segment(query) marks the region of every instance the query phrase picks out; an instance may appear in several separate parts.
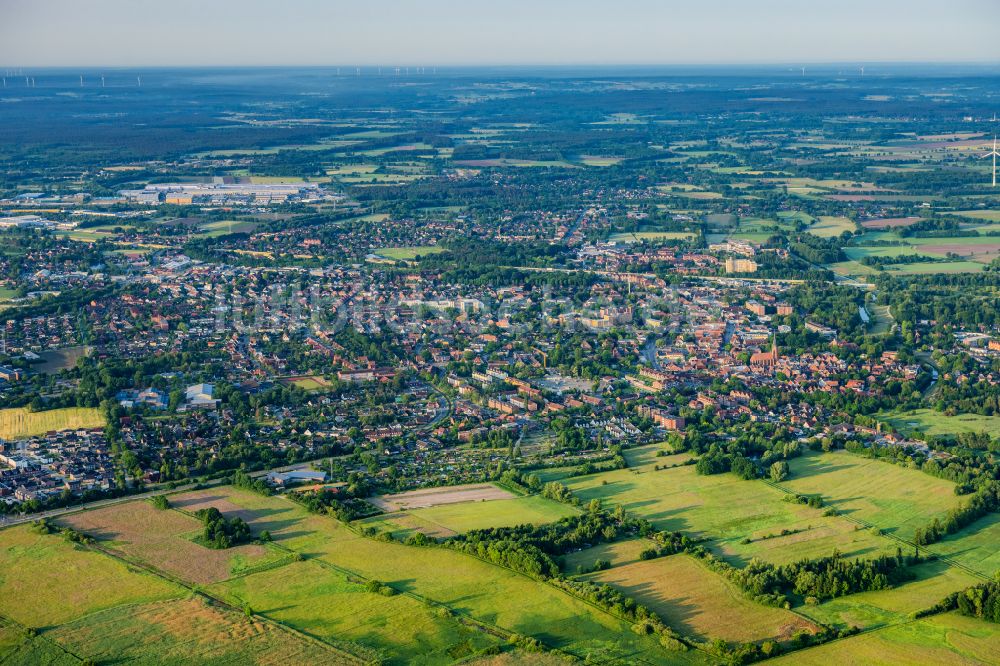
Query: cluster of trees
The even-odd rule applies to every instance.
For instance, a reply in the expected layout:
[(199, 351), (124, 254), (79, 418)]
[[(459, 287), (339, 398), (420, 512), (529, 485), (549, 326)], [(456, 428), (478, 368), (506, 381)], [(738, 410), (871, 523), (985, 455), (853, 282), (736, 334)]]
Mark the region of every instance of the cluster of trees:
[(252, 477), (243, 470), (237, 470), (234, 474), (232, 480), (233, 485), (240, 488), (263, 495), (271, 495), (272, 491), (263, 478), (256, 478)]
[(937, 257), (932, 257), (915, 253), (911, 254), (892, 256), (878, 256), (870, 255), (862, 257), (860, 261), (864, 265), (877, 268), (881, 270), (884, 266), (941, 261), (947, 261), (948, 259)]
[(896, 322), (914, 324), (920, 320), (935, 321), (934, 330), (939, 331), (949, 330), (959, 326), (975, 330), (997, 326), (1000, 322), (1000, 301), (994, 297), (995, 290), (1000, 287), (1000, 275), (993, 272), (964, 274), (944, 274), (897, 277), (880, 276), (876, 281), (879, 293), (890, 305), (892, 315)]
[(203, 530), (198, 540), (202, 545), (214, 549), (226, 549), (252, 540), (252, 535), (249, 527), (241, 517), (226, 519), (216, 507), (210, 507), (198, 511), (195, 515), (203, 522)]
[(917, 545), (928, 545), (939, 541), (948, 535), (956, 532), (989, 513), (1000, 511), (1000, 482), (993, 481), (988, 483), (970, 497), (968, 502), (963, 505), (950, 510), (943, 519), (935, 518), (927, 528), (918, 528), (915, 532), (913, 540)]
[(1000, 624), (1000, 582), (994, 581), (989, 581), (959, 591), (947, 596), (932, 607), (920, 611), (916, 616), (920, 617), (957, 610), (961, 614)]
[(614, 541), (629, 535), (648, 535), (654, 531), (649, 521), (628, 516), (622, 507), (618, 506), (614, 511), (601, 510), (600, 501), (591, 502), (584, 514), (562, 518), (557, 522), (544, 525), (525, 524), (512, 527), (473, 530), (445, 541), (448, 546), (538, 578), (558, 577), (560, 569), (554, 558), (594, 544)]
[(989, 582), (971, 587), (958, 593), (956, 599), (956, 606), (959, 612), (965, 615), (979, 618), (996, 623), (1000, 623), (1000, 582)]
[(754, 559), (743, 570), (723, 565), (724, 573), (755, 600), (772, 605), (784, 605), (791, 593), (820, 600), (833, 598), (861, 592), (887, 589), (913, 578), (910, 566), (923, 560), (916, 556), (904, 556), (900, 551), (894, 556), (881, 556), (868, 560), (848, 560), (835, 551), (832, 556), (815, 559), (806, 559), (786, 565), (777, 565)]
[(343, 522), (347, 523), (357, 519), (377, 514), (378, 510), (371, 504), (358, 498), (367, 496), (371, 491), (366, 481), (359, 480), (337, 489), (325, 488), (314, 491), (291, 493), (287, 496), (313, 513), (331, 515)]

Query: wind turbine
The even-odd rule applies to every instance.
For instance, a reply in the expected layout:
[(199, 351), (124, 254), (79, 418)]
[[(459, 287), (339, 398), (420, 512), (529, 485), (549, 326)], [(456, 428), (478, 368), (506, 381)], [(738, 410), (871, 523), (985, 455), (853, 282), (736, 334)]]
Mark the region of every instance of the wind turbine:
[(141, 87), (142, 83), (141, 82), (141, 75), (137, 75), (137, 86), (140, 87)]
[(865, 68), (863, 65), (860, 68), (860, 74), (861, 78), (864, 78), (864, 74)]
[(804, 67), (801, 67), (801, 73), (802, 77), (805, 77), (806, 73), (806, 67), (802, 66)]
[(80, 86), (81, 88), (84, 87), (84, 79), (83, 75), (80, 75)]
[(997, 149), (997, 139), (995, 135), (993, 143), (992, 150), (984, 155), (983, 156), (984, 158), (988, 157), (992, 157), (993, 162), (992, 167), (992, 186), (996, 188), (997, 180), (997, 158), (1000, 154)]
[(101, 87), (104, 88), (105, 88), (105, 78), (102, 74), (101, 79)]

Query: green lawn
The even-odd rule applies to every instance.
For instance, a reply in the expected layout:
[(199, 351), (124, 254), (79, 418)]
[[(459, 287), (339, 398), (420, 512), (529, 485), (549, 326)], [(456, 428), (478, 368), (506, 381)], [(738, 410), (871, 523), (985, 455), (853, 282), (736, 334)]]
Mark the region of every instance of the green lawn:
[(936, 517), (959, 505), (961, 500), (954, 492), (954, 483), (915, 470), (845, 452), (809, 454), (790, 460), (791, 475), (780, 485), (796, 493), (806, 495), (821, 495), (827, 503), (845, 515), (874, 525), (889, 533), (909, 539), (915, 529), (924, 527)]

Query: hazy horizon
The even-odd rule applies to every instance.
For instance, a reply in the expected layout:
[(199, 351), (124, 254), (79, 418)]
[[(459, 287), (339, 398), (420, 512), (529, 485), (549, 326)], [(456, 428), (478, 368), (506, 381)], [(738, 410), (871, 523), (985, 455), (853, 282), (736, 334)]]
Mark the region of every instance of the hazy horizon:
[(1000, 4), (991, 0), (954, 0), (942, 14), (940, 3), (930, 0), (886, 0), (875, 6), (861, 0), (845, 0), (835, 5), (805, 7), (791, 0), (763, 0), (752, 5), (734, 0), (708, 0), (699, 3), (626, 0), (612, 7), (594, 0), (534, 2), (512, 0), (502, 3), (468, 2), (458, 5), (442, 0), (429, 0), (420, 4), (389, 0), (377, 5), (294, 0), (278, 4), (263, 0), (205, 3), (192, 0), (175, 0), (168, 5), (150, 0), (98, 0), (82, 3), (65, 0), (6, 0), (0, 32), (0, 67), (170, 67), (477, 66), (503, 67), (600, 66), (712, 66), (820, 64), (993, 64), (1000, 60), (994, 32), (1000, 21)]

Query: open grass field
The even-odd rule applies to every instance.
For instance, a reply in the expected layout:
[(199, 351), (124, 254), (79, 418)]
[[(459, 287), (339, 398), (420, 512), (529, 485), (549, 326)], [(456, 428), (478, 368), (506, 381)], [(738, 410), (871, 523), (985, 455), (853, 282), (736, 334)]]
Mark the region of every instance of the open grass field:
[(146, 501), (138, 501), (74, 514), (58, 521), (101, 541), (101, 545), (131, 560), (143, 562), (189, 583), (206, 584), (223, 580), (250, 570), (288, 560), (287, 554), (265, 545), (246, 544), (222, 550), (208, 549), (191, 539), (201, 531), (201, 524), (197, 519), (175, 510), (159, 510)]
[[(814, 223), (817, 219), (806, 213), (801, 211), (782, 211), (777, 213), (778, 219), (787, 223), (794, 224), (798, 222), (808, 225)], [(812, 180), (810, 179), (802, 179), (805, 180)]]
[(137, 605), (123, 606), (98, 612), (57, 628), (45, 635), (63, 646), (98, 663), (249, 664), (306, 663), (311, 664), (360, 664), (364, 661), (347, 653), (324, 646), (269, 623), (249, 620), (238, 613), (197, 597)]
[(564, 556), (563, 561), (563, 571), (572, 575), (582, 568), (586, 570), (592, 568), (598, 560), (608, 561), (612, 567), (638, 562), (640, 554), (643, 550), (650, 548), (653, 544), (650, 540), (639, 538), (633, 538), (589, 547)]
[(30, 636), (20, 627), (12, 623), (0, 623), (0, 662), (8, 666), (61, 666), (80, 665), (80, 660), (68, 653), (59, 645), (40, 635)]
[(644, 241), (675, 240), (688, 240), (693, 238), (695, 234), (688, 232), (672, 232), (650, 231), (640, 231), (634, 232), (616, 233), (609, 238), (610, 241), (625, 243), (638, 243)]
[(785, 640), (802, 631), (812, 632), (816, 630), (815, 625), (786, 610), (759, 605), (745, 598), (740, 590), (691, 556), (680, 554), (616, 567), (590, 575), (589, 579), (609, 584), (621, 590), (662, 617), (667, 624), (684, 634), (706, 639), (721, 638), (728, 641), (751, 641), (767, 639)]
[(808, 454), (789, 461), (791, 474), (781, 485), (791, 491), (808, 496), (821, 495), (826, 503), (845, 515), (876, 526), (884, 531), (907, 539), (911, 538), (915, 529), (926, 526), (936, 517), (959, 505), (962, 498), (954, 495), (954, 483), (914, 470), (844, 452)]
[(330, 382), (321, 376), (298, 376), (284, 378), (280, 380), (283, 384), (293, 385), (306, 391), (321, 391), (330, 387)]
[(825, 267), (838, 275), (848, 277), (865, 277), (877, 274), (877, 271), (873, 268), (860, 263), (856, 261), (846, 261), (827, 264)]
[(981, 272), (984, 268), (984, 264), (971, 261), (950, 261), (948, 262), (920, 262), (887, 267), (886, 271), (891, 273), (908, 274), (945, 274)]
[(829, 600), (814, 606), (804, 605), (796, 610), (816, 621), (840, 630), (855, 627), (866, 629), (876, 628), (907, 621), (912, 613), (926, 608), (949, 594), (981, 582), (979, 578), (943, 561), (935, 561), (922, 564), (914, 568), (917, 579), (892, 589), (861, 593)]
[(387, 259), (407, 261), (412, 260), (418, 257), (445, 252), (445, 248), (437, 246), (417, 246), (415, 247), (383, 248), (376, 251), (378, 255)]
[(367, 526), (374, 526), (382, 530), (389, 531), (398, 537), (404, 537), (414, 531), (420, 531), (430, 536), (438, 537), (449, 536), (475, 529), (512, 526), (522, 524), (542, 524), (556, 521), (560, 518), (577, 513), (572, 507), (538, 496), (528, 496), (509, 499), (487, 501), (451, 503), (378, 516), (361, 522)]
[(965, 566), (983, 575), (992, 577), (1000, 572), (1000, 550), (996, 547), (1000, 540), (1000, 514), (989, 514), (956, 533), (929, 547), (931, 552), (947, 557), (952, 561), (960, 565)]
[(912, 411), (879, 414), (878, 418), (900, 432), (906, 434), (919, 430), (929, 435), (944, 435), (977, 432), (1000, 432), (1000, 416), (986, 416), (975, 414), (960, 414), (952, 416), (930, 409), (917, 409)]
[(963, 211), (956, 211), (952, 213), (945, 213), (981, 220), (1000, 223), (1000, 210), (965, 210)]
[(851, 246), (843, 248), (845, 253), (851, 260), (859, 261), (865, 257), (871, 256), (876, 257), (893, 257), (915, 255), (920, 255), (933, 258), (937, 256), (928, 253), (913, 246), (905, 245), (899, 246)]
[(198, 491), (183, 495), (177, 502), (194, 501), (203, 502), (206, 496), (228, 516), (239, 515), (248, 521), (252, 530), (268, 529), (279, 545), (301, 553), (308, 559), (316, 558), (362, 577), (377, 579), (403, 592), (410, 592), (447, 606), (454, 611), (507, 630), (539, 638), (551, 646), (562, 648), (582, 657), (589, 653), (597, 659), (610, 654), (632, 654), (635, 658), (664, 663), (699, 663), (703, 658), (697, 653), (670, 653), (663, 650), (653, 638), (632, 634), (627, 623), (546, 585), (463, 554), (441, 548), (413, 547), (365, 538), (331, 519), (308, 514), (299, 506), (283, 498), (258, 496), (231, 488)]
[(463, 626), (457, 620), (408, 595), (385, 596), (365, 591), (362, 581), (350, 582), (344, 574), (315, 562), (299, 562), (288, 566), (220, 584), (210, 590), (238, 606), (248, 603), (259, 614), (338, 645), (345, 642), (356, 643), (378, 653), (390, 663), (407, 664), (419, 659), (423, 663), (448, 662), (471, 647), (480, 648), (498, 642), (496, 638)]
[(61, 624), (90, 613), (120, 605), (175, 598), (183, 593), (182, 589), (153, 576), (132, 570), (122, 563), (98, 553), (81, 548), (56, 535), (34, 533), (30, 526), (24, 525), (0, 531), (0, 614), (29, 627), (40, 628)]
[[(613, 471), (562, 480), (584, 503), (595, 497), (612, 505), (621, 504), (625, 509), (650, 520), (658, 529), (681, 531), (711, 540), (705, 545), (734, 565), (743, 566), (753, 557), (776, 563), (786, 563), (807, 557), (828, 556), (835, 548), (850, 557), (870, 556), (883, 552), (896, 552), (894, 543), (840, 517), (822, 516), (823, 510), (783, 501), (784, 493), (762, 482), (745, 482), (730, 474), (697, 476), (693, 465), (655, 471), (648, 465), (644, 467)], [(795, 533), (777, 537), (783, 528)]]
[(259, 226), (254, 222), (230, 220), (221, 220), (203, 224), (198, 227), (198, 231), (194, 236), (200, 238), (213, 238), (234, 233), (251, 233)]
[(791, 666), (827, 666), (831, 664), (878, 664), (882, 666), (960, 666), (996, 663), (996, 655), (1000, 653), (1000, 628), (996, 625), (950, 613), (895, 626), (849, 638), (777, 658), (769, 663)]
[(822, 216), (805, 230), (814, 235), (824, 238), (838, 237), (845, 231), (853, 232), (856, 228), (855, 222), (845, 217)]
[(38, 355), (42, 358), (42, 362), (34, 366), (34, 369), (45, 374), (54, 374), (64, 369), (70, 369), (75, 367), (79, 359), (83, 358), (90, 354), (91, 348), (87, 346), (78, 346), (55, 350), (45, 350)]
[(30, 412), (24, 408), (12, 408), (0, 410), (0, 439), (14, 439), (33, 436), (52, 431), (103, 427), (105, 423), (104, 415), (98, 410), (93, 408), (77, 408), (73, 407), (36, 412)]
[(607, 167), (616, 165), (621, 162), (624, 158), (614, 157), (606, 157), (600, 156), (584, 155), (579, 158), (579, 161), (586, 166), (597, 167)]

